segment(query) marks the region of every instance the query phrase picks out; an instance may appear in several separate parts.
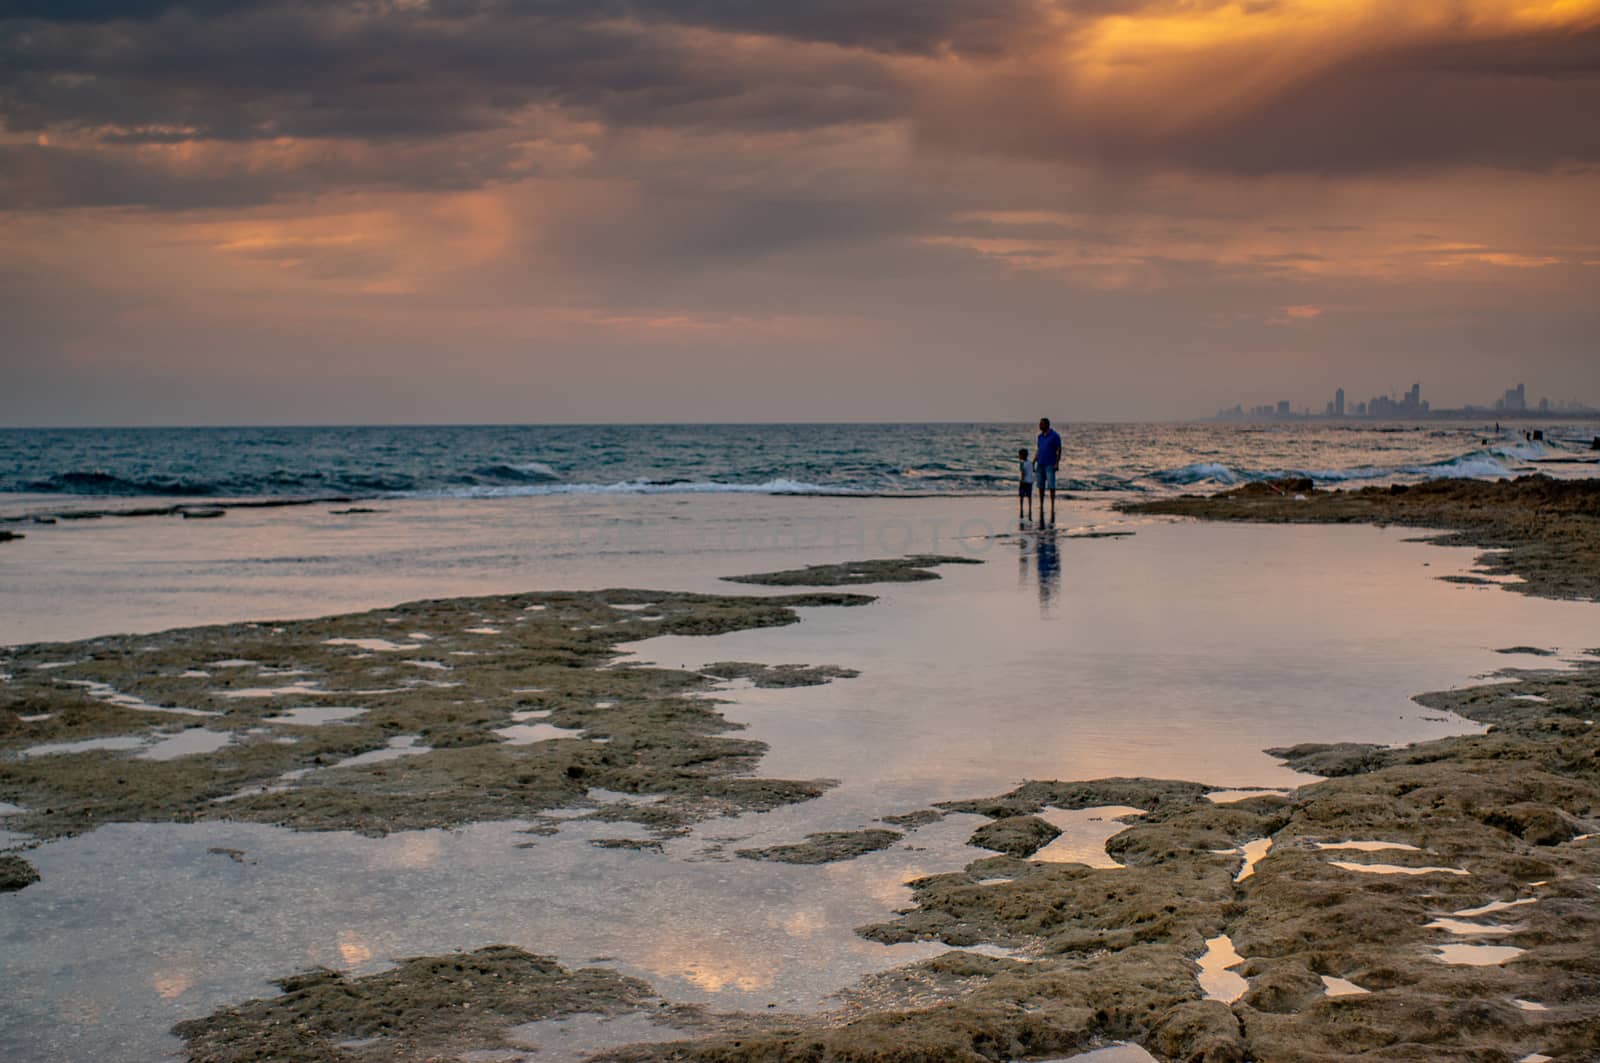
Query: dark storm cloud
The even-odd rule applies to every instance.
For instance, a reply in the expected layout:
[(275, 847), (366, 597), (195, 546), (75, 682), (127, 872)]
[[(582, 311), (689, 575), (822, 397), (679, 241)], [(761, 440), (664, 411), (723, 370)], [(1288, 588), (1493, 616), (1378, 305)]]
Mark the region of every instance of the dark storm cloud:
[(944, 53), (999, 56), (1007, 52), (1021, 33), (1042, 30), (1053, 4), (1036, 0), (814, 0), (807, 2), (751, 2), (747, 0), (626, 0), (596, 4), (555, 1), (535, 4), (505, 3), (502, 7), (559, 9), (571, 15), (598, 11), (727, 31), (757, 34), (903, 54), (930, 55)]
[[(274, 0), (11, 0), (0, 7), (0, 129), (15, 135), (64, 134), (85, 149), (27, 161), (32, 178), (12, 176), (0, 190), (0, 205), (170, 201), (189, 187), (201, 202), (291, 194), (299, 186), (454, 186), (509, 176), (514, 152), (493, 150), (484, 137), (514, 139), (530, 108), (550, 108), (604, 131), (654, 129), (760, 135), (883, 122), (904, 122), (930, 149), (974, 155), (996, 153), (1117, 170), (1191, 170), (1230, 173), (1353, 173), (1472, 164), (1534, 169), (1600, 159), (1600, 29), (1515, 32), (1461, 41), (1442, 28), (1407, 43), (1362, 44), (1318, 69), (1177, 122), (1163, 112), (1171, 99), (1210, 89), (1236, 72), (1222, 62), (1190, 84), (1109, 101), (1073, 91), (1066, 48), (1096, 15), (1166, 7), (1136, 0), (817, 0), (811, 4), (738, 0), (437, 0), (425, 5), (375, 1), (335, 4)], [(106, 161), (93, 155), (194, 141), (238, 144), (283, 139), (367, 142), (395, 153), (303, 179), (287, 173), (270, 180), (246, 159), (236, 163), (243, 176), (182, 174), (160, 190), (161, 160)], [(479, 156), (454, 168), (409, 156), (403, 142), (450, 142)], [(126, 189), (109, 190), (119, 164), (130, 174)], [(1254, 15), (1270, 20), (1281, 5), (1265, 4)]]
[(846, 54), (749, 57), (687, 38), (684, 32), (572, 15), (505, 13), (452, 19), (407, 10), (334, 18), (324, 9), (278, 5), (223, 19), (199, 19), (182, 10), (148, 22), (115, 21), (93, 25), (0, 21), (0, 117), (14, 132), (66, 127), (113, 130), (122, 139), (169, 138), (175, 128), (196, 139), (250, 139), (285, 136), (377, 138), (436, 135), (499, 126), (515, 112), (534, 103), (560, 103), (620, 124), (749, 126), (764, 129), (803, 128), (884, 116), (898, 110), (883, 97), (895, 81), (871, 58)]
[(147, 20), (177, 9), (204, 16), (225, 16), (272, 2), (272, 0), (7, 0), (0, 7), (0, 18), (71, 23), (92, 23), (125, 20)]

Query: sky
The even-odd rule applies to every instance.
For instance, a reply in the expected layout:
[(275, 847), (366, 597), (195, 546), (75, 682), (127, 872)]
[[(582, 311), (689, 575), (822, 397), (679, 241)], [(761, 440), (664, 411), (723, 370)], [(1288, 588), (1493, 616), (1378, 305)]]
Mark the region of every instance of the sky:
[(1436, 407), (1489, 402), (1521, 380), (1532, 398), (1600, 401), (1600, 0), (0, 0), (0, 425), (906, 420), (1173, 419), (1282, 399), (1319, 410), (1341, 385), (1353, 402), (1421, 384)]

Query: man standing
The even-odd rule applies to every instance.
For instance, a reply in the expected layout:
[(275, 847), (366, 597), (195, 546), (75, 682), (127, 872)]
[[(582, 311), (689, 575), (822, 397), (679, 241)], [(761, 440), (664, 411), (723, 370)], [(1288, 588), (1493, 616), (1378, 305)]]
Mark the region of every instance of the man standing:
[(1036, 449), (1036, 481), (1039, 494), (1039, 509), (1041, 524), (1044, 519), (1044, 510), (1045, 493), (1048, 488), (1050, 503), (1050, 521), (1054, 523), (1057, 470), (1060, 460), (1062, 441), (1060, 435), (1052, 428), (1049, 418), (1041, 418), (1039, 422), (1039, 433)]

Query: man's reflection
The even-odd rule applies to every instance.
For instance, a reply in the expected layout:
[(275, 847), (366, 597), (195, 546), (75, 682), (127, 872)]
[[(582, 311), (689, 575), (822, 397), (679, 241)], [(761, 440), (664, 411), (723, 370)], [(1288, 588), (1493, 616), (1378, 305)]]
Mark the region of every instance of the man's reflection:
[(1057, 543), (1053, 529), (1042, 533), (1036, 539), (1036, 568), (1041, 615), (1048, 614), (1059, 591), (1060, 579), (1060, 561)]

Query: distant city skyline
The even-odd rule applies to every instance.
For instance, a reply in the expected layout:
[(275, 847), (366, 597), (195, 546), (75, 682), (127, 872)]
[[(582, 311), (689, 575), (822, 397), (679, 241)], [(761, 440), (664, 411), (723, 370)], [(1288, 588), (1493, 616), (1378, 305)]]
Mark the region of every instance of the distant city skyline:
[(1397, 397), (1393, 393), (1374, 396), (1366, 400), (1348, 403), (1344, 387), (1336, 388), (1333, 396), (1319, 411), (1308, 405), (1298, 406), (1284, 399), (1247, 406), (1241, 402), (1219, 410), (1215, 418), (1225, 420), (1285, 419), (1319, 418), (1328, 419), (1350, 418), (1401, 419), (1427, 417), (1471, 416), (1489, 414), (1510, 416), (1531, 414), (1555, 416), (1566, 414), (1585, 416), (1600, 414), (1600, 410), (1578, 400), (1552, 400), (1547, 395), (1530, 402), (1525, 382), (1506, 388), (1501, 395), (1486, 403), (1467, 402), (1457, 406), (1436, 405), (1422, 397), (1422, 383), (1418, 381)]

